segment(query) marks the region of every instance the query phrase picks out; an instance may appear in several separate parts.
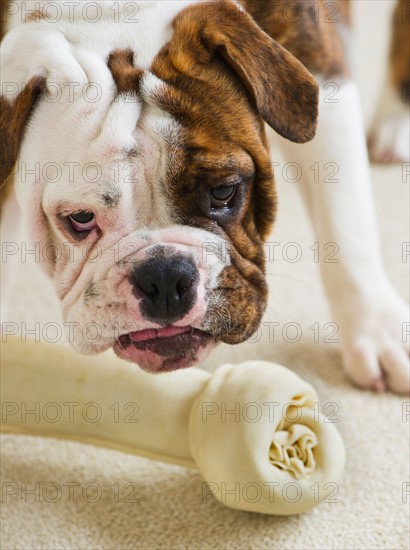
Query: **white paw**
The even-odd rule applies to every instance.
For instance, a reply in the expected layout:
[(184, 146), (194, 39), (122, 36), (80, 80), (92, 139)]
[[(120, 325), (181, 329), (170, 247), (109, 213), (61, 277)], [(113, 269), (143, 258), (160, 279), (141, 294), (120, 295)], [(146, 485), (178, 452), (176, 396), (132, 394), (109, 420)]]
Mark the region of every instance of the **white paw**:
[(410, 111), (408, 110), (402, 113), (386, 116), (376, 123), (370, 134), (368, 142), (370, 161), (377, 163), (397, 163), (408, 162), (410, 159)]
[(409, 345), (410, 339), (409, 308), (392, 288), (388, 287), (374, 294), (372, 299), (359, 299), (348, 307), (351, 312), (348, 318), (344, 318), (340, 324), (342, 339), (343, 355), (345, 370), (354, 383), (361, 387), (381, 392), (388, 389), (399, 394), (410, 394), (410, 376)]

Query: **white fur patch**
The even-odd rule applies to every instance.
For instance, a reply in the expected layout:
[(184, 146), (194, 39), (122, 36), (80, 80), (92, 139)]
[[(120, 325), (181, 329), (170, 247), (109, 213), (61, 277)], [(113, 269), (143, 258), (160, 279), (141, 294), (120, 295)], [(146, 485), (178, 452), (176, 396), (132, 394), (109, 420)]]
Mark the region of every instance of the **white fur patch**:
[[(130, 47), (137, 54), (136, 63), (144, 69), (148, 69), (162, 46), (172, 38), (172, 21), (181, 10), (195, 2), (195, 0), (178, 0), (133, 2), (128, 0), (99, 0), (91, 2), (80, 2), (72, 0), (24, 0), (13, 2), (9, 9), (11, 15), (8, 26), (8, 30), (14, 30), (23, 24), (27, 33), (28, 26), (50, 33), (50, 29), (54, 29), (65, 36), (71, 45), (78, 45), (90, 51), (95, 51), (105, 58), (112, 49)], [(29, 21), (30, 14), (38, 10), (44, 15), (41, 19)], [(58, 56), (58, 51), (55, 47), (50, 49)], [(25, 48), (29, 55), (30, 50)], [(36, 53), (32, 50), (31, 55)]]

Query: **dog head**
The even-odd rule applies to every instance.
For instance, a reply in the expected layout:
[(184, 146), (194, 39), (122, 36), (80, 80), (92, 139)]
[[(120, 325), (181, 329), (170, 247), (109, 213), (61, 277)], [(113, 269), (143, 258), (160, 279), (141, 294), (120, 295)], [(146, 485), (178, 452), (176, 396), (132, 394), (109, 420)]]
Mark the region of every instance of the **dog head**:
[[(315, 80), (292, 55), (263, 32), (248, 14), (230, 1), (186, 5), (172, 16), (159, 49), (150, 34), (112, 24), (90, 43), (68, 21), (50, 29), (46, 21), (12, 30), (4, 39), (2, 67), (9, 93), (1, 96), (2, 138), (9, 145), (3, 150), (4, 178), (13, 166), (17, 192), (31, 238), (39, 244), (42, 263), (54, 281), (73, 345), (82, 353), (97, 353), (113, 347), (120, 356), (154, 372), (186, 367), (198, 362), (218, 342), (234, 344), (247, 340), (258, 327), (267, 301), (263, 246), (276, 215), (276, 195), (264, 122), (290, 141), (305, 142), (314, 136), (317, 113), (317, 86)], [(152, 2), (139, 15), (139, 24), (149, 29), (161, 23), (160, 15), (151, 19)], [(16, 92), (10, 83), (25, 83), (25, 90)]]

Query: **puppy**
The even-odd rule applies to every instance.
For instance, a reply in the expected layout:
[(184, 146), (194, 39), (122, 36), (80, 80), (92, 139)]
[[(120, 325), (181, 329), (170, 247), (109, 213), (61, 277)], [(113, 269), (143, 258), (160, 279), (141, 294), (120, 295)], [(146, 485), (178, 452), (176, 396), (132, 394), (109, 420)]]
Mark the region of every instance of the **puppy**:
[[(338, 8), (339, 20), (329, 19), (329, 3), (321, 1), (220, 0), (216, 1), (118, 2), (102, 1), (77, 5), (66, 2), (16, 2), (6, 5), (6, 32), (2, 45), (1, 150), (2, 180), (12, 180), (26, 229), (40, 251), (41, 264), (53, 280), (71, 342), (81, 353), (99, 353), (111, 347), (123, 358), (155, 373), (186, 367), (199, 363), (219, 341), (234, 345), (248, 339), (260, 324), (267, 300), (264, 246), (275, 219), (277, 200), (265, 122), (281, 137), (280, 146), (287, 160), (300, 164), (304, 176), (302, 190), (320, 246), (333, 241), (339, 248), (338, 262), (321, 264), (323, 282), (342, 337), (342, 350), (347, 374), (363, 388), (409, 392), (408, 350), (402, 340), (402, 325), (408, 319), (406, 306), (387, 280), (380, 256), (364, 132), (357, 88), (350, 75), (342, 43), (347, 31), (347, 2), (330, 3)], [(319, 161), (321, 165), (335, 161), (339, 167), (339, 185), (317, 184), (309, 167)], [(329, 101), (329, 81), (337, 85), (337, 101)], [(4, 215), (15, 218), (12, 197), (6, 206)], [(90, 327), (98, 331), (98, 338), (89, 336)]]

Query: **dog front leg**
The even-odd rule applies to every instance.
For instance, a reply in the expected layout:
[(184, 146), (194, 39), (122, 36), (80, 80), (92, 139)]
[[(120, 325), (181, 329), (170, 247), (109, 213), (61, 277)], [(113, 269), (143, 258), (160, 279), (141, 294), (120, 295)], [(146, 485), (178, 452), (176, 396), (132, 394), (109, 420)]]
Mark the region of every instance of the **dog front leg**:
[[(382, 263), (377, 224), (372, 196), (370, 173), (359, 96), (356, 85), (352, 81), (337, 82), (338, 92), (332, 95), (328, 86), (321, 84), (318, 131), (313, 141), (303, 145), (296, 145), (281, 139), (281, 146), (287, 161), (298, 162), (304, 175), (302, 192), (320, 245), (335, 243), (338, 247), (337, 263), (321, 263), (321, 271), (326, 293), (336, 321), (340, 329), (343, 359), (346, 370), (355, 383), (363, 387), (381, 391), (387, 387), (399, 393), (407, 393), (409, 389), (409, 368), (408, 345), (405, 341), (405, 329), (408, 325), (408, 308), (389, 282)], [(328, 172), (329, 166), (333, 168), (335, 178), (328, 180), (324, 177)], [(315, 175), (313, 168), (316, 162), (319, 169), (319, 180)]]

